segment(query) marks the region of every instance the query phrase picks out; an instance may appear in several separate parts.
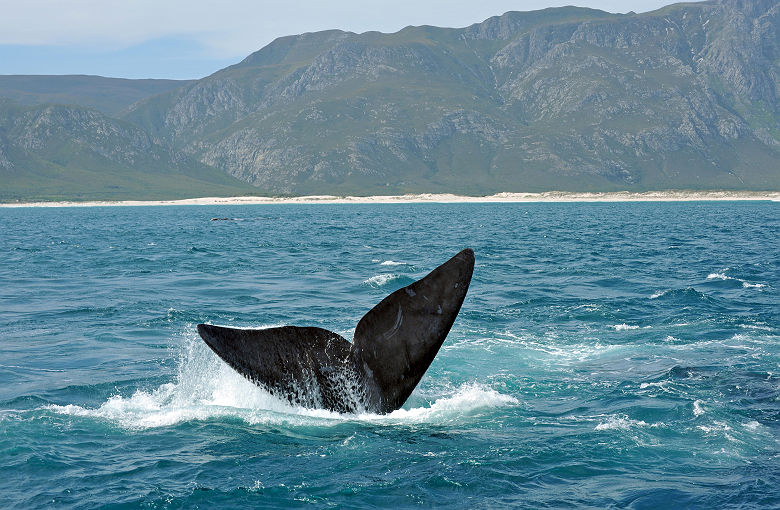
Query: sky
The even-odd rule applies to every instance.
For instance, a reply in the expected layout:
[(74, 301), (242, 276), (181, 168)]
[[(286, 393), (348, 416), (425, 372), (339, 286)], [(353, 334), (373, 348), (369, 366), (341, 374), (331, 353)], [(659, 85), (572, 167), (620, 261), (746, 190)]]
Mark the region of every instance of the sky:
[(525, 11), (569, 5), (594, 8), (617, 13), (650, 11), (675, 2), (671, 0), (477, 0), (254, 0), (22, 0), (0, 0), (0, 74), (85, 74), (127, 78), (155, 78), (186, 79), (201, 78), (236, 62), (281, 36), (336, 28), (359, 33), (367, 31), (395, 32), (409, 25), (430, 25), (452, 27), (463, 27), (509, 11)]

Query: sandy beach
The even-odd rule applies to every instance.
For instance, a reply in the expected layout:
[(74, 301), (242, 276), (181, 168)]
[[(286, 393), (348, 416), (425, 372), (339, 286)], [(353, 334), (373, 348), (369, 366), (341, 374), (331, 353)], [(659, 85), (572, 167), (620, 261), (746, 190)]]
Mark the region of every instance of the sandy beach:
[(0, 207), (84, 207), (109, 206), (205, 205), (276, 204), (359, 204), (382, 203), (434, 203), (567, 202), (617, 202), (640, 201), (780, 201), (780, 191), (699, 191), (669, 190), (671, 191), (629, 192), (567, 192), (517, 193), (505, 192), (487, 196), (467, 196), (451, 194), (417, 194), (374, 196), (347, 196), (317, 195), (294, 197), (256, 197), (252, 196), (232, 197), (205, 197), (175, 200), (161, 200), (145, 201), (137, 200), (115, 201), (86, 201), (82, 202), (66, 201), (2, 203)]

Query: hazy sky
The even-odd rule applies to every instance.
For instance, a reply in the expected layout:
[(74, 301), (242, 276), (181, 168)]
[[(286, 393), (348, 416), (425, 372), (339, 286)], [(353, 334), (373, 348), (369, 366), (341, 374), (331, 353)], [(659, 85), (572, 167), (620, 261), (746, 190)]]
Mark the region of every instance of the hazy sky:
[(199, 78), (238, 61), (280, 36), (334, 28), (358, 32), (373, 30), (394, 32), (406, 26), (426, 24), (439, 26), (462, 27), (511, 10), (524, 11), (572, 4), (615, 12), (645, 12), (672, 3), (668, 0), (580, 0), (566, 1), (544, 0), (378, 0), (275, 0), (223, 0), (219, 1), (189, 0), (0, 0), (0, 74), (89, 74), (133, 78)]

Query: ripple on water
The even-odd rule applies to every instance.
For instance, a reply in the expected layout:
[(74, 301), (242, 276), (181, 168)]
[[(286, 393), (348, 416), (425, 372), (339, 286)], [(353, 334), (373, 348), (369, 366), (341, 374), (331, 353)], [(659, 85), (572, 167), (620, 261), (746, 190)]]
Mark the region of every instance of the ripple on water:
[[(0, 249), (0, 369), (0, 489), (6, 506), (19, 508), (124, 506), (157, 508), (285, 507), (306, 504), (353, 507), (552, 508), (780, 507), (777, 426), (780, 421), (780, 320), (776, 281), (780, 281), (777, 203), (617, 204), (466, 204), (158, 207), (140, 208), (0, 209), (3, 241)], [(289, 405), (243, 379), (213, 355), (195, 334), (195, 323), (321, 326), (350, 337), (357, 321), (385, 295), (406, 285), (467, 245), (477, 253), (474, 280), (450, 335), (405, 408), (386, 415), (343, 415)]]

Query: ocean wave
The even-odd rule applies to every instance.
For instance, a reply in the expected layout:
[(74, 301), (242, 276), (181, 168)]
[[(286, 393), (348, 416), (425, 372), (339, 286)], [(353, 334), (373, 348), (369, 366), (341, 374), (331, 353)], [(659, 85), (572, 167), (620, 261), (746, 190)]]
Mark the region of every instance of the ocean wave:
[(381, 266), (393, 266), (406, 265), (406, 263), (402, 262), (398, 262), (390, 260), (386, 260), (380, 263)]
[(643, 390), (650, 388), (658, 388), (662, 390), (665, 390), (668, 383), (667, 379), (662, 381), (648, 382), (642, 382), (640, 385), (640, 389)]
[(711, 425), (700, 425), (696, 427), (707, 434), (723, 434), (732, 441), (734, 438), (729, 436), (728, 432), (732, 431), (732, 427), (726, 423), (722, 421), (713, 421)]
[(704, 300), (705, 301), (712, 301), (712, 299), (704, 293), (697, 290), (691, 287), (685, 287), (687, 288), (667, 289), (662, 291), (658, 291), (649, 296), (650, 299), (658, 299), (660, 298), (677, 300), (685, 302), (692, 302)]
[(397, 279), (402, 278), (402, 275), (389, 273), (387, 274), (381, 274), (373, 276), (365, 280), (363, 283), (366, 284), (377, 287), (381, 287), (386, 285), (391, 282)]
[(645, 421), (631, 419), (624, 415), (612, 415), (595, 426), (594, 430), (598, 431), (619, 430), (628, 430), (634, 428), (649, 426)]
[(442, 351), (456, 351), (466, 349), (479, 349), (492, 352), (494, 348), (519, 348), (525, 350), (527, 355), (543, 361), (547, 360), (556, 363), (565, 363), (582, 362), (623, 347), (623, 345), (601, 343), (601, 341), (568, 343), (562, 340), (553, 334), (542, 337), (534, 335), (518, 335), (511, 332), (503, 332), (495, 335), (470, 336), (462, 340), (444, 344)]
[(770, 327), (765, 325), (759, 324), (741, 324), (737, 325), (741, 328), (746, 329), (758, 330), (763, 331), (773, 331), (773, 328)]
[(453, 395), (436, 399), (429, 407), (420, 407), (408, 409), (399, 409), (386, 415), (370, 414), (359, 414), (357, 419), (374, 422), (402, 423), (439, 423), (449, 421), (463, 417), (482, 409), (502, 407), (520, 404), (517, 399), (509, 395), (503, 394), (481, 383), (472, 382), (461, 385)]
[(747, 442), (754, 441), (759, 437), (766, 436), (768, 431), (756, 420), (742, 421), (735, 421), (730, 424), (722, 420), (714, 420), (709, 423), (696, 426), (695, 428), (703, 433), (705, 437), (712, 438), (717, 438), (722, 437), (732, 443), (743, 444)]
[(636, 325), (630, 325), (623, 323), (622, 324), (612, 325), (611, 327), (615, 329), (617, 331), (622, 331), (639, 329), (640, 327)]
[(738, 278), (726, 275), (723, 271), (718, 273), (710, 273), (707, 277), (708, 280), (712, 280), (733, 281), (741, 283), (743, 288), (751, 288), (762, 289), (766, 287), (766, 284), (760, 283), (752, 283), (740, 278)]
[(322, 409), (312, 409), (294, 405), (275, 397), (265, 390), (244, 378), (220, 360), (201, 342), (189, 338), (179, 360), (179, 369), (175, 380), (150, 390), (138, 389), (131, 396), (113, 395), (96, 409), (73, 404), (65, 405), (49, 405), (44, 408), (55, 413), (107, 421), (127, 430), (141, 430), (172, 426), (185, 422), (227, 418), (241, 420), (251, 425), (328, 426), (350, 421), (384, 424), (427, 423), (439, 423), (459, 420), (479, 410), (518, 404), (514, 397), (500, 393), (486, 385), (473, 382), (463, 384), (450, 394), (439, 396), (429, 406), (397, 410), (386, 415), (368, 413), (342, 414)]
[(10, 365), (0, 364), (0, 368), (11, 369), (18, 369), (26, 371), (36, 372), (57, 373), (63, 373), (67, 371), (63, 369), (53, 369), (41, 368), (30, 365)]
[(666, 338), (666, 348), (672, 351), (687, 353), (700, 352), (705, 352), (730, 351), (735, 354), (727, 354), (730, 356), (734, 356), (734, 360), (744, 357), (754, 360), (760, 359), (771, 355), (767, 348), (773, 347), (777, 343), (778, 336), (774, 335), (760, 336), (756, 336), (736, 334), (728, 338), (692, 341), (684, 341), (671, 336)]

